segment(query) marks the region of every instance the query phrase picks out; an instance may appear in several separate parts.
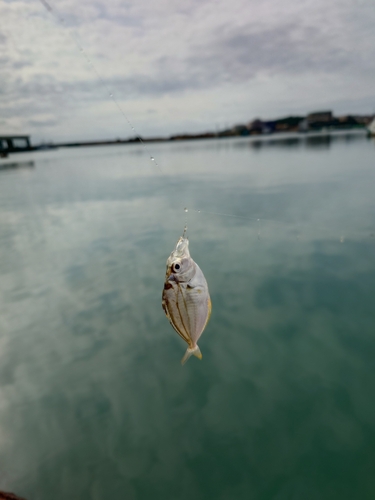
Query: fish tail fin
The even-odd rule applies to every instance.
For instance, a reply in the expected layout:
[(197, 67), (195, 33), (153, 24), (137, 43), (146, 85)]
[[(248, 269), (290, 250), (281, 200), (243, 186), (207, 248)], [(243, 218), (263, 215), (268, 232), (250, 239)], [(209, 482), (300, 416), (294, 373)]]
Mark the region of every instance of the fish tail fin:
[(196, 347), (191, 348), (187, 348), (186, 352), (181, 361), (181, 364), (184, 365), (187, 360), (193, 355), (199, 359), (202, 359), (202, 355), (198, 345), (194, 346)]

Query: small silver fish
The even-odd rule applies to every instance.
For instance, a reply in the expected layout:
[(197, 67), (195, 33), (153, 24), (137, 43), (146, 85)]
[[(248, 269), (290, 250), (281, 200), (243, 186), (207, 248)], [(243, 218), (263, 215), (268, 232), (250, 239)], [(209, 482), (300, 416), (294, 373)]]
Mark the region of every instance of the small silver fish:
[(162, 306), (166, 315), (172, 326), (181, 337), (187, 342), (188, 346), (187, 350), (180, 363), (184, 364), (192, 354), (202, 360), (202, 355), (197, 343), (207, 324), (211, 313), (211, 302), (207, 283), (202, 271), (190, 256), (188, 239), (183, 236), (178, 241), (175, 248), (167, 260), (166, 271), (166, 275), (162, 297)]

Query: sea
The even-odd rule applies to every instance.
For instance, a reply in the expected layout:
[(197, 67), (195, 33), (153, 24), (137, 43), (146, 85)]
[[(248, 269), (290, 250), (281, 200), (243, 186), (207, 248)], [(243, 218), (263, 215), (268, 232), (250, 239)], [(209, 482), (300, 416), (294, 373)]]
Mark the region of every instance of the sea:
[[(375, 489), (375, 142), (363, 133), (284, 135), (48, 150), (19, 154), (0, 160), (0, 488), (30, 500), (374, 500)], [(166, 261), (187, 223), (191, 255), (206, 276), (212, 301), (212, 317), (199, 342), (204, 359), (191, 358), (183, 367), (180, 362), (187, 346), (168, 323), (161, 306)]]

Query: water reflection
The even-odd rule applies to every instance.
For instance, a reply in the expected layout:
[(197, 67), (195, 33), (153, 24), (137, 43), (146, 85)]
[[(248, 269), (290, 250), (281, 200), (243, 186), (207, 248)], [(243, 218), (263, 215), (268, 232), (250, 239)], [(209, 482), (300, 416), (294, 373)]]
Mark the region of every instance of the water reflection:
[[(132, 499), (225, 499), (314, 498), (332, 500), (332, 492), (339, 492), (340, 499), (366, 498), (375, 454), (372, 444), (375, 420), (373, 355), (375, 344), (373, 333), (375, 284), (374, 245), (374, 181), (372, 144), (363, 141), (331, 141), (329, 159), (306, 148), (264, 149), (261, 155), (252, 155), (246, 142), (226, 141), (228, 149), (185, 146), (160, 147), (169, 177), (134, 170), (134, 153), (125, 149), (107, 163), (107, 149), (96, 149), (96, 156), (64, 156), (64, 151), (53, 152), (48, 167), (39, 162), (32, 176), (6, 176), (0, 186), (0, 457), (3, 489), (13, 490), (27, 498), (87, 500), (121, 496)], [(213, 316), (201, 340), (202, 362), (194, 359), (181, 370), (180, 359), (186, 346), (171, 330), (160, 306), (166, 259), (184, 224), (183, 206), (200, 206), (203, 213), (188, 212), (191, 252), (207, 276), (213, 304)], [(255, 221), (203, 214), (208, 209), (255, 216)], [(257, 214), (271, 219), (256, 222)], [(168, 172), (168, 164), (179, 166)]]
[(4, 163), (6, 162), (0, 162), (0, 172), (2, 171), (16, 169), (27, 169), (31, 168), (31, 169), (35, 167), (35, 162), (31, 160), (32, 161), (24, 161), (10, 162)]
[(348, 143), (367, 140), (366, 132), (348, 133), (344, 133), (333, 134), (330, 133), (326, 134), (322, 133), (316, 134), (304, 134), (302, 133), (294, 135), (288, 134), (272, 136), (262, 136), (235, 142), (233, 146), (241, 148), (244, 147), (249, 147), (256, 150), (273, 147), (289, 149), (293, 148), (320, 149), (329, 149), (333, 143), (341, 142)]

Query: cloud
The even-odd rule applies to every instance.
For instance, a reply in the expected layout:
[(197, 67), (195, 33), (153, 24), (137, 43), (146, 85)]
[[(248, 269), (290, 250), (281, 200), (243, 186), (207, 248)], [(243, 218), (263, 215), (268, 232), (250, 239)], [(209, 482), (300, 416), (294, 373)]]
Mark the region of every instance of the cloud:
[[(214, 3), (189, 0), (181, 6), (170, 1), (122, 3), (118, 0), (75, 3), (71, 0), (52, 2), (53, 16), (39, 2), (21, 1), (1, 4), (0, 11), (4, 24), (0, 37), (0, 43), (3, 48), (0, 64), (0, 105), (2, 118), (7, 116), (9, 128), (22, 127), (35, 122), (30, 132), (38, 132), (39, 114), (51, 113), (60, 116), (60, 123), (49, 130), (59, 136), (74, 133), (66, 118), (76, 118), (77, 127), (94, 136), (100, 132), (99, 124), (109, 116), (111, 107), (107, 89), (111, 89), (133, 116), (144, 116), (147, 109), (153, 108), (160, 117), (159, 125), (146, 123), (141, 128), (147, 133), (169, 133), (194, 127), (212, 128), (215, 117), (224, 115), (226, 120), (241, 121), (244, 108), (250, 109), (248, 119), (255, 115), (274, 115), (280, 110), (301, 112), (326, 103), (343, 111), (358, 100), (359, 111), (374, 97), (373, 82), (375, 71), (375, 37), (373, 30), (375, 15), (370, 2), (362, 0), (360, 9), (352, 2), (334, 0), (328, 4), (322, 0), (280, 3), (275, 0), (262, 2), (234, 0), (229, 4), (223, 0)], [(93, 62), (94, 69), (88, 64), (87, 57)], [(56, 19), (64, 19), (63, 27)], [(117, 133), (109, 127), (109, 134)]]
[(42, 127), (51, 126), (55, 126), (58, 122), (59, 121), (55, 118), (51, 117), (52, 118), (46, 118), (32, 119), (28, 120), (28, 122), (30, 125), (31, 126), (37, 126), (35, 127), (44, 126)]

